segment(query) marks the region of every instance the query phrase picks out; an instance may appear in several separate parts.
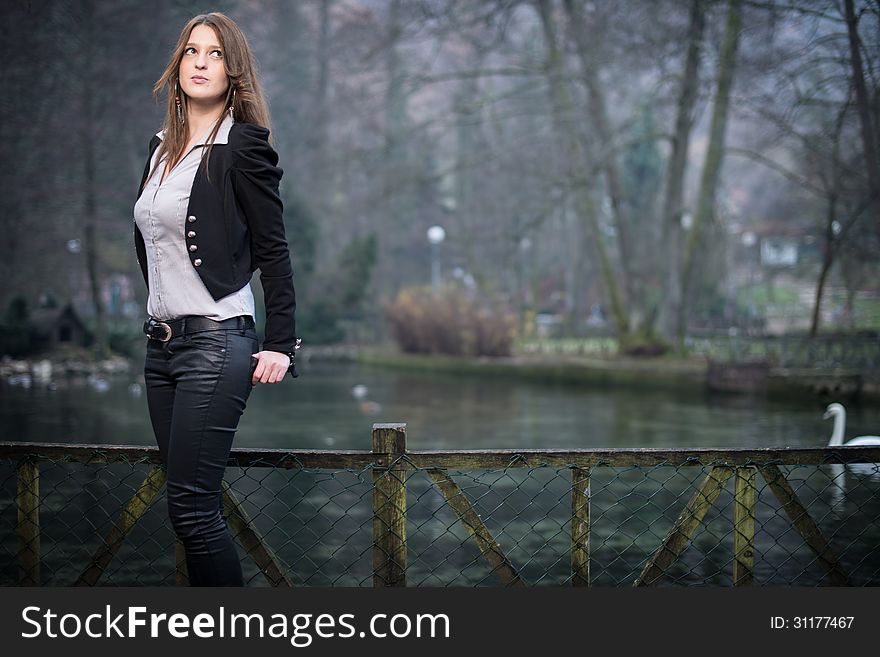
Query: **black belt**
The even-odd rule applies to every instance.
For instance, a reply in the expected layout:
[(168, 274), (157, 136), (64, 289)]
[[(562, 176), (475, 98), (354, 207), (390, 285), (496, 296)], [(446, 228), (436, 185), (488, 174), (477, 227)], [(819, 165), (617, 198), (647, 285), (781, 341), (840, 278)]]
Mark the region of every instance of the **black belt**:
[(151, 339), (165, 342), (180, 336), (204, 331), (250, 329), (254, 328), (254, 319), (250, 316), (239, 316), (220, 321), (213, 320), (200, 316), (187, 316), (175, 320), (167, 321), (157, 320), (151, 317), (146, 320), (143, 326), (144, 333)]

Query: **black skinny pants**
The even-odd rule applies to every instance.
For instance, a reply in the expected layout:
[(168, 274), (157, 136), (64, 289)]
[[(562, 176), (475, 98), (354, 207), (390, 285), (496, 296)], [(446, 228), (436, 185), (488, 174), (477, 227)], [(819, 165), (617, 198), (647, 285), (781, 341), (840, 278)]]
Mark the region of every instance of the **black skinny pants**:
[(254, 329), (241, 329), (204, 331), (176, 337), (165, 343), (148, 338), (144, 371), (150, 417), (167, 475), (167, 503), (173, 528), (185, 547), (188, 576), (192, 586), (243, 586), (243, 578), (239, 557), (222, 512), (221, 483), (235, 433), (251, 390), (252, 354), (257, 353), (259, 343)]

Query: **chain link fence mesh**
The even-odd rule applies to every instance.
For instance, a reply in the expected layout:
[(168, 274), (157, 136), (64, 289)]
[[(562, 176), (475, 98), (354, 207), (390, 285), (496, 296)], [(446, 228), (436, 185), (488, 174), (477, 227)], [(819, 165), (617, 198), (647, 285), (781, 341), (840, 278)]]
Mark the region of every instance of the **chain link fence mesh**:
[[(381, 494), (376, 502), (374, 476), (393, 477), (406, 487), (406, 509), (391, 509), (405, 515), (406, 586), (503, 586), (512, 584), (567, 586), (585, 574), (572, 567), (573, 500), (587, 498), (580, 511), (590, 516), (578, 548), (586, 553), (591, 586), (631, 586), (666, 543), (710, 474), (733, 470), (691, 460), (682, 465), (626, 466), (595, 465), (582, 469), (575, 465), (442, 470), (446, 488), (437, 485), (438, 469), (414, 466), (404, 454), (390, 472), (374, 464), (362, 468), (312, 469), (270, 457), (238, 467), (234, 454), (224, 478), (252, 532), (293, 586), (373, 586), (375, 556), (374, 519), (383, 509)], [(126, 516), (124, 511), (154, 467), (155, 454), (105, 464), (41, 455), (36, 449), (29, 458), (0, 456), (0, 585), (21, 583), (23, 549), (38, 541), (39, 585), (61, 586), (76, 585)], [(754, 521), (754, 538), (736, 528), (735, 476), (729, 477), (675, 557), (662, 565), (654, 584), (732, 586), (737, 530), (753, 554), (752, 581), (758, 585), (828, 586), (828, 562), (815, 550), (764, 476), (763, 463), (753, 463)], [(850, 585), (880, 584), (880, 464), (783, 465), (774, 460), (802, 508), (794, 514), (801, 525), (812, 523)], [(173, 585), (178, 582), (175, 537), (167, 516), (163, 485), (134, 523), (94, 583), (101, 585)], [(37, 487), (39, 539), (29, 538), (27, 522), (35, 513), (20, 519), (20, 506)], [(240, 553), (247, 586), (270, 586), (254, 559), (242, 547)], [(37, 485), (19, 476), (21, 462), (35, 463), (39, 472)], [(588, 489), (572, 495), (574, 470), (588, 477)], [(489, 537), (491, 560), (473, 534)], [(241, 535), (238, 542), (247, 548), (249, 537)]]

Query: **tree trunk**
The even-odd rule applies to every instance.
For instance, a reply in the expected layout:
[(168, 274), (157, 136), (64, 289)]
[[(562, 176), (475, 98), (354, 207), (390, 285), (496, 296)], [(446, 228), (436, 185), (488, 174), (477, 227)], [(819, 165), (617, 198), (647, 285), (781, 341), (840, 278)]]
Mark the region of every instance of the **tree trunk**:
[(318, 71), (313, 101), (313, 127), (310, 133), (310, 143), (315, 169), (314, 180), (318, 183), (317, 190), (320, 195), (321, 208), (328, 208), (332, 191), (328, 181), (332, 180), (328, 162), (328, 138), (330, 113), (328, 100), (330, 51), (329, 41), (331, 0), (326, 0), (320, 4), (320, 26), (318, 44), (317, 63)]
[(875, 127), (871, 119), (870, 101), (867, 94), (861, 57), (858, 30), (858, 19), (855, 13), (853, 0), (845, 0), (845, 11), (850, 49), (853, 83), (860, 122), (863, 146), (870, 192), (873, 200), (872, 206), (874, 219), (879, 236), (880, 234), (880, 201), (880, 169), (878, 169), (877, 146)]
[(841, 136), (849, 105), (845, 104), (840, 109), (834, 127), (831, 154), (831, 174), (826, 188), (828, 203), (824, 229), (825, 237), (825, 251), (818, 281), (817, 286), (809, 334), (811, 338), (817, 336), (821, 321), (821, 306), (826, 282), (833, 265), (837, 250), (847, 231), (858, 218), (860, 211), (855, 212), (853, 216), (846, 224), (845, 228), (835, 235), (834, 224), (837, 219), (839, 194), (843, 191), (843, 175), (840, 165)]
[(617, 232), (622, 286), (625, 293), (629, 314), (628, 320), (632, 331), (638, 332), (643, 328), (644, 312), (641, 296), (637, 291), (632, 268), (635, 264), (627, 219), (623, 210), (623, 195), (620, 175), (613, 146), (613, 141), (606, 108), (605, 94), (599, 80), (597, 67), (591, 57), (591, 49), (586, 32), (586, 28), (582, 7), (571, 0), (564, 0), (564, 6), (569, 19), (569, 32), (576, 46), (581, 65), (581, 73), (588, 92), (588, 108), (591, 122), (599, 137), (602, 168), (606, 180), (612, 213)]
[[(409, 192), (401, 188), (399, 183), (405, 172), (406, 156), (405, 143), (407, 100), (404, 87), (406, 72), (401, 56), (398, 43), (402, 32), (401, 17), (403, 6), (400, 0), (391, 0), (388, 10), (387, 27), (387, 47), (385, 60), (387, 84), (383, 107), (385, 137), (383, 151), (384, 160), (381, 178), (382, 194), (381, 202), (385, 210), (385, 216), (380, 219), (383, 224), (379, 231), (401, 231), (414, 218), (407, 216)], [(410, 281), (405, 270), (397, 259), (387, 253), (379, 257), (376, 274), (376, 279), (385, 285), (385, 289), (378, 292), (394, 296), (401, 287)], [(426, 266), (422, 272), (426, 281), (431, 273)], [(384, 240), (380, 249), (388, 247), (388, 241)]]
[(741, 28), (742, 12), (742, 0), (730, 0), (723, 44), (720, 56), (716, 94), (711, 123), (708, 148), (700, 185), (695, 217), (684, 255), (682, 270), (682, 298), (679, 310), (676, 335), (679, 348), (683, 347), (686, 325), (687, 312), (690, 301), (689, 294), (692, 284), (695, 257), (700, 244), (700, 237), (707, 224), (711, 221), (714, 213), (716, 193), (723, 156), (730, 95), (736, 64), (736, 58)]
[(386, 137), (385, 142), (385, 149), (386, 155), (393, 163), (399, 156), (402, 149), (400, 142), (405, 126), (406, 100), (403, 88), (405, 73), (399, 52), (397, 43), (402, 29), (400, 24), (401, 4), (400, 0), (391, 0), (388, 17), (388, 43), (386, 65), (386, 70), (388, 81), (385, 98)]
[(96, 159), (95, 150), (97, 137), (93, 78), (94, 62), (94, 4), (90, 1), (85, 3), (83, 11), (85, 52), (82, 84), (84, 108), (82, 129), (84, 176), (84, 240), (83, 247), (95, 314), (95, 334), (94, 351), (97, 358), (104, 358), (108, 353), (108, 344), (106, 318), (100, 283), (100, 249), (96, 227), (97, 219), (96, 184)]
[(629, 320), (619, 290), (612, 265), (603, 241), (595, 208), (590, 196), (589, 181), (584, 174), (586, 159), (584, 150), (574, 123), (574, 106), (565, 80), (562, 54), (558, 47), (549, 0), (537, 0), (536, 4), (541, 20), (548, 56), (547, 71), (553, 111), (554, 127), (565, 153), (569, 176), (573, 185), (576, 211), (592, 236), (599, 263), (599, 267), (611, 308), (611, 315), (620, 339), (625, 340), (630, 334)]
[(833, 234), (830, 227), (833, 220), (833, 214), (835, 205), (835, 201), (832, 199), (829, 205), (829, 214), (831, 217), (826, 235), (826, 246), (819, 278), (817, 285), (809, 335), (812, 338), (817, 336), (821, 318), (821, 305), (826, 281), (832, 267), (834, 254), (833, 239)]
[[(463, 80), (456, 94), (454, 105), (458, 119), (455, 131), (456, 136), (454, 185), (453, 189), (455, 209), (450, 218), (459, 234), (464, 267), (480, 284), (480, 289), (493, 278), (485, 272), (485, 246), (479, 231), (479, 204), (481, 180), (470, 169), (489, 148), (481, 134), (481, 105), (472, 101), (479, 96), (480, 79), (476, 76)], [(479, 69), (483, 62), (484, 52), (476, 49), (471, 57), (475, 68)], [(518, 247), (513, 259), (518, 263), (531, 254), (521, 254)], [(514, 237), (520, 239), (518, 225)]]
[(848, 325), (849, 331), (854, 333), (856, 329), (855, 297), (857, 292), (854, 286), (847, 286), (846, 293), (845, 311), (848, 319)]
[(688, 36), (688, 46), (675, 126), (667, 175), (663, 212), (663, 223), (666, 258), (666, 277), (667, 283), (666, 298), (661, 309), (661, 321), (665, 337), (672, 342), (677, 336), (677, 318), (681, 310), (682, 298), (681, 260), (682, 238), (683, 191), (690, 136), (699, 83), (699, 62), (705, 24), (705, 10), (703, 0), (692, 0)]

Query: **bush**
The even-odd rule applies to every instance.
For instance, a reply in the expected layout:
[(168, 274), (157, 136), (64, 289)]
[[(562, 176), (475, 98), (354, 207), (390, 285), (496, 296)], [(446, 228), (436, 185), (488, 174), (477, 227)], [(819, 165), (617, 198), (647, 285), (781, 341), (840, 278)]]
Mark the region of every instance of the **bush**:
[(427, 354), (443, 354), (461, 356), (487, 356), (498, 357), (511, 355), (516, 329), (516, 320), (510, 312), (482, 306), (459, 286), (446, 286), (435, 296), (427, 288), (406, 288), (400, 291), (395, 301), (384, 309), (393, 336), (403, 352)]

